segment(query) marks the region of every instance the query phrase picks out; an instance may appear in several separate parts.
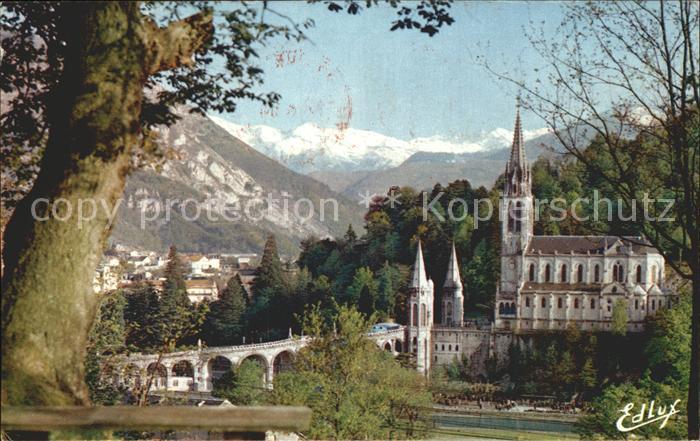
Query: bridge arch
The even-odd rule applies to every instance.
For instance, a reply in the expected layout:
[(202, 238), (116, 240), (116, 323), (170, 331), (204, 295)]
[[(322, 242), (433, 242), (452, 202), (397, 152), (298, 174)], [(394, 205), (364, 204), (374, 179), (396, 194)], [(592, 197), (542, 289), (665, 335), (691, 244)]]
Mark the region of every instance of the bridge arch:
[(160, 389), (166, 389), (168, 384), (168, 370), (165, 365), (159, 362), (151, 362), (147, 367), (146, 371), (148, 375), (152, 377), (151, 384), (151, 389), (159, 390)]
[[(281, 372), (291, 371), (292, 365), (295, 355), (293, 351), (289, 350), (284, 350), (276, 354), (273, 358), (273, 374), (276, 375)], [(272, 381), (272, 379), (269, 380)]]
[(122, 370), (122, 384), (131, 389), (140, 388), (142, 383), (142, 371), (140, 367), (133, 363), (128, 363)]
[(222, 355), (218, 355), (211, 358), (207, 361), (207, 368), (209, 375), (211, 381), (221, 378), (224, 374), (232, 370), (233, 365), (232, 361), (228, 358)]
[(170, 382), (169, 387), (175, 390), (192, 390), (194, 386), (195, 376), (195, 371), (194, 366), (190, 361), (185, 359), (176, 362), (171, 369), (171, 373), (172, 377)]
[(262, 368), (263, 372), (262, 380), (264, 385), (269, 386), (272, 381), (272, 374), (270, 371), (271, 363), (267, 360), (263, 354), (256, 353), (252, 353), (245, 356), (241, 359), (238, 365), (240, 367), (244, 362), (249, 360), (255, 362)]
[(383, 344), (382, 349), (388, 352), (393, 352), (392, 343), (391, 341), (387, 341)]

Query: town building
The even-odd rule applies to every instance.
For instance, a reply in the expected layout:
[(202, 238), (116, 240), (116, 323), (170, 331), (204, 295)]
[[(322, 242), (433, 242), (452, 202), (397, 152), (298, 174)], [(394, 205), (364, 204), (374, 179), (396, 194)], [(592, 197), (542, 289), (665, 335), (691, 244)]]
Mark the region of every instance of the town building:
[(416, 355), (417, 370), (428, 375), (432, 364), (446, 364), (465, 355), (477, 371), (484, 368), (486, 360), (495, 354), (505, 356), (509, 346), (525, 335), (534, 335), (546, 330), (564, 330), (571, 325), (583, 330), (612, 330), (613, 310), (622, 306), (627, 314), (628, 332), (641, 331), (646, 317), (673, 303), (674, 297), (670, 290), (663, 289), (664, 275), (664, 257), (642, 237), (592, 236), (536, 236), (533, 232), (535, 217), (532, 190), (531, 170), (526, 158), (519, 109), (516, 113), (514, 137), (510, 157), (506, 165), (504, 190), (500, 206), (501, 233), (501, 274), (495, 297), (494, 323), (486, 324), (463, 320), (464, 287), (461, 280), (456, 252), (453, 244), (440, 304), (442, 320), (439, 324), (433, 323), (434, 284), (426, 275), (421, 246), (419, 242), (408, 297), (409, 315), (406, 330), (407, 349)]

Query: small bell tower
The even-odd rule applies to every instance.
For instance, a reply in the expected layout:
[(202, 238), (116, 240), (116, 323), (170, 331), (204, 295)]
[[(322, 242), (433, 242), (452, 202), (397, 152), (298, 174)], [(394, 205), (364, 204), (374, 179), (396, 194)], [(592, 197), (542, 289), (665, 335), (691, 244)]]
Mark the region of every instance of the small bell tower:
[(462, 327), (464, 322), (463, 301), (464, 303), (463, 290), (456, 253), (455, 246), (453, 242), (451, 255), (443, 288), (442, 305), (442, 325), (447, 326)]
[(418, 371), (428, 377), (431, 366), (433, 310), (434, 288), (433, 282), (427, 278), (421, 244), (419, 240), (411, 282), (409, 288), (408, 305), (409, 317), (407, 331), (407, 340), (410, 351), (416, 355), (416, 365)]

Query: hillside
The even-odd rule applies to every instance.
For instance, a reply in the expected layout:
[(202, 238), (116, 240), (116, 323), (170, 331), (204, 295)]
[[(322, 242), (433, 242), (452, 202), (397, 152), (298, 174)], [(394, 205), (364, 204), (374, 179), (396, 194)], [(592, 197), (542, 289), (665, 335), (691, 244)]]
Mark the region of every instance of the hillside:
[[(290, 256), (297, 255), (299, 241), (311, 235), (320, 237), (342, 234), (351, 222), (359, 229), (361, 224), (362, 207), (312, 178), (297, 173), (258, 152), (230, 134), (206, 117), (187, 114), (178, 123), (162, 132), (164, 143), (175, 149), (178, 157), (167, 162), (160, 172), (151, 169), (134, 172), (128, 179), (124, 195), (125, 203), (120, 208), (112, 238), (115, 242), (143, 248), (162, 250), (173, 244), (184, 251), (209, 252), (259, 252), (268, 233), (276, 234), (281, 253)], [(321, 200), (337, 200), (338, 220), (333, 219), (334, 211), (332, 202), (326, 202), (323, 221), (319, 214)], [(314, 216), (309, 218), (309, 202), (303, 201), (294, 208), (298, 201), (307, 198), (314, 206)], [(268, 195), (277, 201), (268, 204)], [(284, 209), (286, 199), (288, 210)], [(201, 214), (194, 219), (197, 211)]]
[[(364, 192), (383, 194), (392, 186), (410, 186), (419, 190), (432, 188), (436, 183), (446, 184), (458, 179), (467, 179), (474, 187), (483, 186), (489, 189), (503, 171), (510, 152), (510, 147), (468, 153), (416, 152), (397, 167), (363, 173), (355, 180), (345, 185), (340, 185), (349, 179), (337, 179), (333, 173), (315, 173), (314, 177), (324, 182), (335, 182), (335, 190), (340, 191), (351, 197)], [(562, 150), (553, 134), (545, 134), (525, 142), (528, 159), (532, 162), (542, 155), (553, 155)]]

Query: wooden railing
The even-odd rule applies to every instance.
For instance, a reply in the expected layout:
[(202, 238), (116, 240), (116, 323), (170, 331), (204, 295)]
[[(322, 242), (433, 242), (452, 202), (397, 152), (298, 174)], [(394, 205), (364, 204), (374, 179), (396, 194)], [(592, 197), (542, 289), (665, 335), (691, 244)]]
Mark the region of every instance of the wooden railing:
[(146, 407), (124, 406), (89, 407), (10, 407), (2, 406), (1, 411), (1, 425), (3, 431), (37, 431), (46, 432), (83, 429), (144, 430), (182, 430), (205, 429), (210, 431), (244, 433), (263, 433), (267, 431), (290, 432), (302, 432), (308, 429), (311, 421), (311, 410), (306, 407), (273, 406), (265, 407), (201, 407), (179, 406), (150, 406)]

